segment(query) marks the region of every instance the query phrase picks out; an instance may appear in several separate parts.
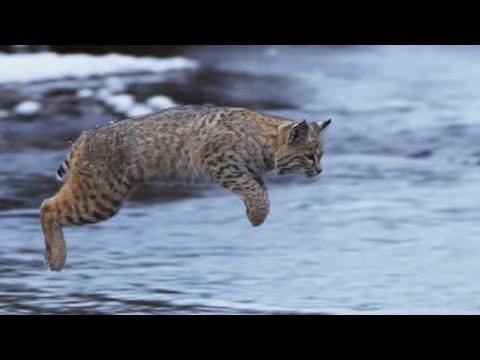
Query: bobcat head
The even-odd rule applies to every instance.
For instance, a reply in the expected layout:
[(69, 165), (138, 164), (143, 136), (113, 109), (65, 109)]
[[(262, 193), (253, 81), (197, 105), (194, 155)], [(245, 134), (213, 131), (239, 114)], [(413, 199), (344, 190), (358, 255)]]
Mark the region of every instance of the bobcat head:
[(322, 171), (321, 161), (323, 154), (323, 148), (321, 140), (322, 135), (331, 122), (331, 119), (320, 124), (314, 123), (308, 123), (305, 119), (304, 121), (291, 124), (283, 125), (279, 128), (279, 140), (281, 145), (275, 155), (275, 171), (280, 175), (304, 174), (310, 177), (319, 175)]

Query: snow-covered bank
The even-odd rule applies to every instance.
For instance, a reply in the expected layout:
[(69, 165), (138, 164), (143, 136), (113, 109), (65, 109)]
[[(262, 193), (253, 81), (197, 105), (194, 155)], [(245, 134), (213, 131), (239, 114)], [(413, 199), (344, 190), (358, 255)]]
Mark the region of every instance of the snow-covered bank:
[(137, 57), (115, 54), (104, 55), (100, 56), (86, 55), (81, 54), (77, 55), (64, 55), (48, 52), (43, 53), (27, 54), (4, 54), (0, 53), (0, 83), (26, 82), (56, 79), (68, 77), (79, 78), (84, 78), (92, 76), (138, 72), (163, 72), (171, 70), (192, 69), (198, 66), (196, 61), (182, 57), (164, 58), (163, 59), (150, 57)]

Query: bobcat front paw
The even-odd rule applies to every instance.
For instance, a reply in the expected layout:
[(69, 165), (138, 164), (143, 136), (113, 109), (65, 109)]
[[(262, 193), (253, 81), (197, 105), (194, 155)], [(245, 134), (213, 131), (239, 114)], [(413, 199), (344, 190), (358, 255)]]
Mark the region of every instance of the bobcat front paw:
[(247, 216), (249, 220), (253, 227), (257, 227), (263, 224), (265, 221), (269, 213), (269, 209), (268, 207), (260, 208), (256, 207), (258, 208), (247, 208)]
[(55, 247), (51, 248), (48, 245), (45, 250), (45, 263), (49, 270), (56, 272), (59, 272), (63, 270), (66, 264), (66, 259), (67, 255), (65, 250), (56, 248)]

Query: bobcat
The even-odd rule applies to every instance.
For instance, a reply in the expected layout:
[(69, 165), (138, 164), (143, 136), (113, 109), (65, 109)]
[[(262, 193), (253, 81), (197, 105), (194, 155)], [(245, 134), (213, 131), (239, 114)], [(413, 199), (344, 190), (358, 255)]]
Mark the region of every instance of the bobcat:
[(61, 271), (66, 263), (66, 246), (62, 228), (67, 226), (99, 223), (116, 215), (125, 199), (141, 184), (153, 180), (176, 181), (194, 181), (199, 178), (206, 177), (239, 195), (246, 206), (246, 214), (253, 227), (259, 226), (266, 220), (270, 207), (264, 174), (274, 170), (280, 175), (303, 173), (311, 178), (322, 172), (321, 161), (323, 154), (321, 135), (330, 124), (330, 120), (320, 123), (298, 122), (241, 108), (208, 106), (183, 106), (165, 110), (139, 118), (128, 119), (111, 125), (84, 132), (72, 146), (69, 154), (58, 170), (57, 177), (65, 183), (55, 196), (43, 202), (40, 217), (46, 245), (45, 260), (51, 271)]

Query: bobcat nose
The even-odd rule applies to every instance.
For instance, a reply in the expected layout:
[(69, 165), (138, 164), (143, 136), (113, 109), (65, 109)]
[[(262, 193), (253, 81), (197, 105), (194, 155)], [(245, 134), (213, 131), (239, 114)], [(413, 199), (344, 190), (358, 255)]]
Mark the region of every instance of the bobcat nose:
[(316, 171), (318, 176), (320, 174), (323, 172), (323, 169), (317, 169)]

